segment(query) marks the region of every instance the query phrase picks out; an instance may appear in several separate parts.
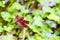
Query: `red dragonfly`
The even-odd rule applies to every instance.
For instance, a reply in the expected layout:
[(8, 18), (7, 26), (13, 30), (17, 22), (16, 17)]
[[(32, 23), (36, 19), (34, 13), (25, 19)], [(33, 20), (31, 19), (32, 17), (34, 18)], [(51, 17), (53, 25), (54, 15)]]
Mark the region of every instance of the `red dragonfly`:
[(21, 25), (21, 28), (26, 28), (27, 26), (28, 23), (29, 25), (29, 21), (25, 20), (24, 17), (18, 17), (18, 14), (15, 18), (16, 22), (20, 27)]

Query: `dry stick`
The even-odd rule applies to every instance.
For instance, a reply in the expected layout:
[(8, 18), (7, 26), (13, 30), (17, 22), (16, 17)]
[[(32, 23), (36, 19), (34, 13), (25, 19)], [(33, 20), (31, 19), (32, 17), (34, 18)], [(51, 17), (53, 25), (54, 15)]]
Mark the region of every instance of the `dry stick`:
[(25, 32), (26, 28), (25, 28), (23, 29), (22, 30), (22, 40), (26, 39), (25, 38)]

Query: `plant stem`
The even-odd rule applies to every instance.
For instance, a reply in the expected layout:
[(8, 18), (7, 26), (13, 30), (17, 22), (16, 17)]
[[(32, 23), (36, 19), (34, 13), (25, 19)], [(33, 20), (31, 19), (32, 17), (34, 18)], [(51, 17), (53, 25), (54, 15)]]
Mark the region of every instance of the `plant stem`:
[(26, 39), (25, 38), (25, 29), (26, 28), (22, 29), (22, 40)]

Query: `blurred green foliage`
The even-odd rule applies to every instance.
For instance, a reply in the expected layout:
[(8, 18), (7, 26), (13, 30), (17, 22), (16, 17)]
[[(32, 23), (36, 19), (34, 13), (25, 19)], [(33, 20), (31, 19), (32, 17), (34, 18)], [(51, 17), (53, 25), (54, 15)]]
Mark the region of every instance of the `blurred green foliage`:
[[(28, 27), (25, 34), (26, 36), (25, 37), (26, 39), (24, 40), (60, 40), (60, 0), (22, 0), (24, 1), (20, 0), (22, 1), (16, 0), (0, 0), (0, 33), (1, 35), (5, 35), (7, 36), (3, 36), (3, 40), (14, 40), (12, 36), (15, 34), (15, 35), (17, 39), (18, 40), (19, 37), (20, 39), (22, 32), (21, 34), (21, 29), (16, 23), (15, 18), (18, 14), (19, 17), (23, 17), (21, 16), (25, 17), (25, 19), (29, 21), (29, 23), (28, 25), (27, 23)], [(11, 33), (12, 32), (14, 33)]]

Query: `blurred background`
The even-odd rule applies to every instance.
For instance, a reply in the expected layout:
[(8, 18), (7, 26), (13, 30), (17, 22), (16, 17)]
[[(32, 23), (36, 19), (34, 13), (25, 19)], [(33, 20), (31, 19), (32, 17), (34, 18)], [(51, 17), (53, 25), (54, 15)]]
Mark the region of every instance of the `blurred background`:
[[(22, 35), (24, 35), (25, 35), (24, 40), (60, 40), (60, 0), (0, 0), (0, 40), (21, 40)], [(24, 34), (22, 32), (23, 30), (22, 29), (26, 27), (24, 26), (27, 26)]]

